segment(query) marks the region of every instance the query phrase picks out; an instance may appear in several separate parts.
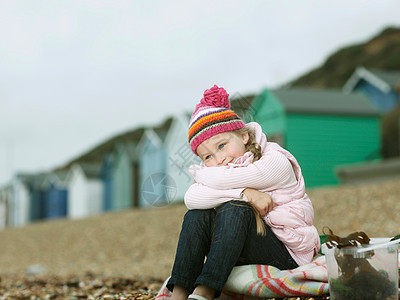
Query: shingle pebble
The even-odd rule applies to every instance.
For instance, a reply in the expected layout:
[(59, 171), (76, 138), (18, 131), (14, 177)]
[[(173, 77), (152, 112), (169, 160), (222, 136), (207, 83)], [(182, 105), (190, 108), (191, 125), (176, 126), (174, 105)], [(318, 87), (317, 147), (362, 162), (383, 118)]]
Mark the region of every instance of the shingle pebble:
[[(182, 203), (159, 208), (120, 211), (80, 220), (71, 220), (63, 219), (32, 224), (21, 228), (10, 228), (0, 231), (1, 250), (0, 255), (0, 300), (19, 299), (153, 299), (162, 283), (170, 274), (181, 224), (186, 208)], [(364, 231), (371, 237), (385, 237), (399, 234), (400, 190), (400, 177), (388, 180), (348, 186), (316, 188), (307, 191), (314, 205), (315, 225), (321, 235), (325, 226), (329, 226), (337, 235), (345, 235), (357, 231)], [(316, 297), (299, 297), (275, 298), (281, 300), (313, 300), (329, 299), (328, 295)]]
[[(90, 299), (143, 299), (141, 300), (153, 299), (156, 295), (163, 282), (153, 281), (155, 282), (137, 282), (132, 280), (128, 280), (124, 278), (104, 278), (108, 285), (98, 283), (102, 280), (91, 277), (73, 278), (69, 277), (45, 276), (40, 278), (32, 277), (20, 277), (16, 275), (10, 275), (8, 276), (2, 276), (2, 280), (0, 283), (0, 290), (1, 300), (18, 299), (28, 299), (32, 300), (39, 299)], [(147, 289), (151, 285), (154, 289)]]

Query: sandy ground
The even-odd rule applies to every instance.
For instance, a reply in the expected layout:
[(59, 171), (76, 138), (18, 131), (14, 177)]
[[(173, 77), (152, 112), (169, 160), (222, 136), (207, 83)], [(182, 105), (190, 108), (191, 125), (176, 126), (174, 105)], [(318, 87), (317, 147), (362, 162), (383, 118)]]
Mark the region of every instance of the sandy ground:
[[(64, 219), (33, 224), (22, 228), (9, 228), (0, 232), (0, 281), (15, 275), (26, 276), (27, 272), (40, 273), (47, 276), (85, 276), (92, 274), (102, 277), (130, 278), (141, 281), (161, 281), (169, 276), (174, 256), (181, 223), (186, 210), (182, 203), (159, 208), (121, 211), (81, 220), (68, 220)], [(337, 235), (346, 235), (355, 231), (364, 231), (371, 237), (380, 237), (393, 236), (400, 233), (398, 218), (400, 211), (400, 177), (384, 181), (361, 184), (354, 186), (330, 187), (307, 190), (313, 202), (315, 213), (315, 225), (322, 235), (324, 226), (329, 226)]]

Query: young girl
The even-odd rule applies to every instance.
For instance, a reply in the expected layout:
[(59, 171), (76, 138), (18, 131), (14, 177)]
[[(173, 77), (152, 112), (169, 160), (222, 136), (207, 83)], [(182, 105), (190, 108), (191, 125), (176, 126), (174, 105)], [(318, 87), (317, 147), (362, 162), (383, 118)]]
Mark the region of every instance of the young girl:
[[(172, 292), (172, 300), (187, 299), (206, 300), (219, 296), (230, 273), (235, 265), (252, 264), (272, 265), (282, 270), (291, 269), (310, 262), (319, 249), (320, 245), (318, 232), (313, 225), (313, 210), (311, 202), (305, 192), (304, 180), (299, 166), (295, 158), (287, 151), (275, 143), (268, 142), (259, 124), (253, 122), (245, 125), (239, 117), (230, 109), (229, 96), (224, 89), (215, 85), (204, 93), (191, 118), (189, 132), (189, 142), (194, 153), (202, 159), (201, 165), (189, 167), (195, 181), (185, 195), (185, 203), (189, 210), (185, 216), (180, 235), (172, 274), (167, 286)], [(264, 222), (257, 227), (258, 214), (254, 214), (255, 209), (263, 218)]]

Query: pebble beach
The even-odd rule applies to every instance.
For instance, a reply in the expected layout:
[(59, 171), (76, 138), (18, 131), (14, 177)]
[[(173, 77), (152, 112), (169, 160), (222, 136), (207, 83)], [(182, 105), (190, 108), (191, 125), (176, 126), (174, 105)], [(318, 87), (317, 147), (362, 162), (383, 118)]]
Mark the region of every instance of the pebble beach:
[[(163, 281), (169, 276), (172, 265), (181, 223), (186, 210), (183, 203), (157, 208), (139, 209), (114, 212), (90, 218), (75, 220), (61, 219), (32, 224), (19, 228), (10, 228), (0, 231), (0, 299), (108, 299), (153, 299)], [(400, 212), (400, 176), (391, 179), (346, 186), (314, 188), (307, 191), (314, 205), (315, 217), (315, 224), (320, 234), (324, 234), (324, 227), (328, 227), (337, 235), (343, 236), (356, 231), (364, 231), (369, 237), (391, 237), (400, 233), (397, 219)], [(312, 299), (310, 298), (292, 298), (296, 299)]]

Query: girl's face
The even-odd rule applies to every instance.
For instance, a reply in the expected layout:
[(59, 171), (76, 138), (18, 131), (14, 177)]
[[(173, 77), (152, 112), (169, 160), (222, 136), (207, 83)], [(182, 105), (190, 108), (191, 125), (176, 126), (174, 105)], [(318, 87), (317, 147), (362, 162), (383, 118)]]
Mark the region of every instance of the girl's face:
[(245, 146), (249, 140), (249, 136), (247, 132), (240, 135), (236, 133), (230, 132), (225, 132), (216, 135), (210, 138), (199, 145), (196, 151), (199, 156), (203, 161), (207, 167), (225, 166), (229, 163), (233, 163), (236, 159), (244, 155), (246, 151)]

